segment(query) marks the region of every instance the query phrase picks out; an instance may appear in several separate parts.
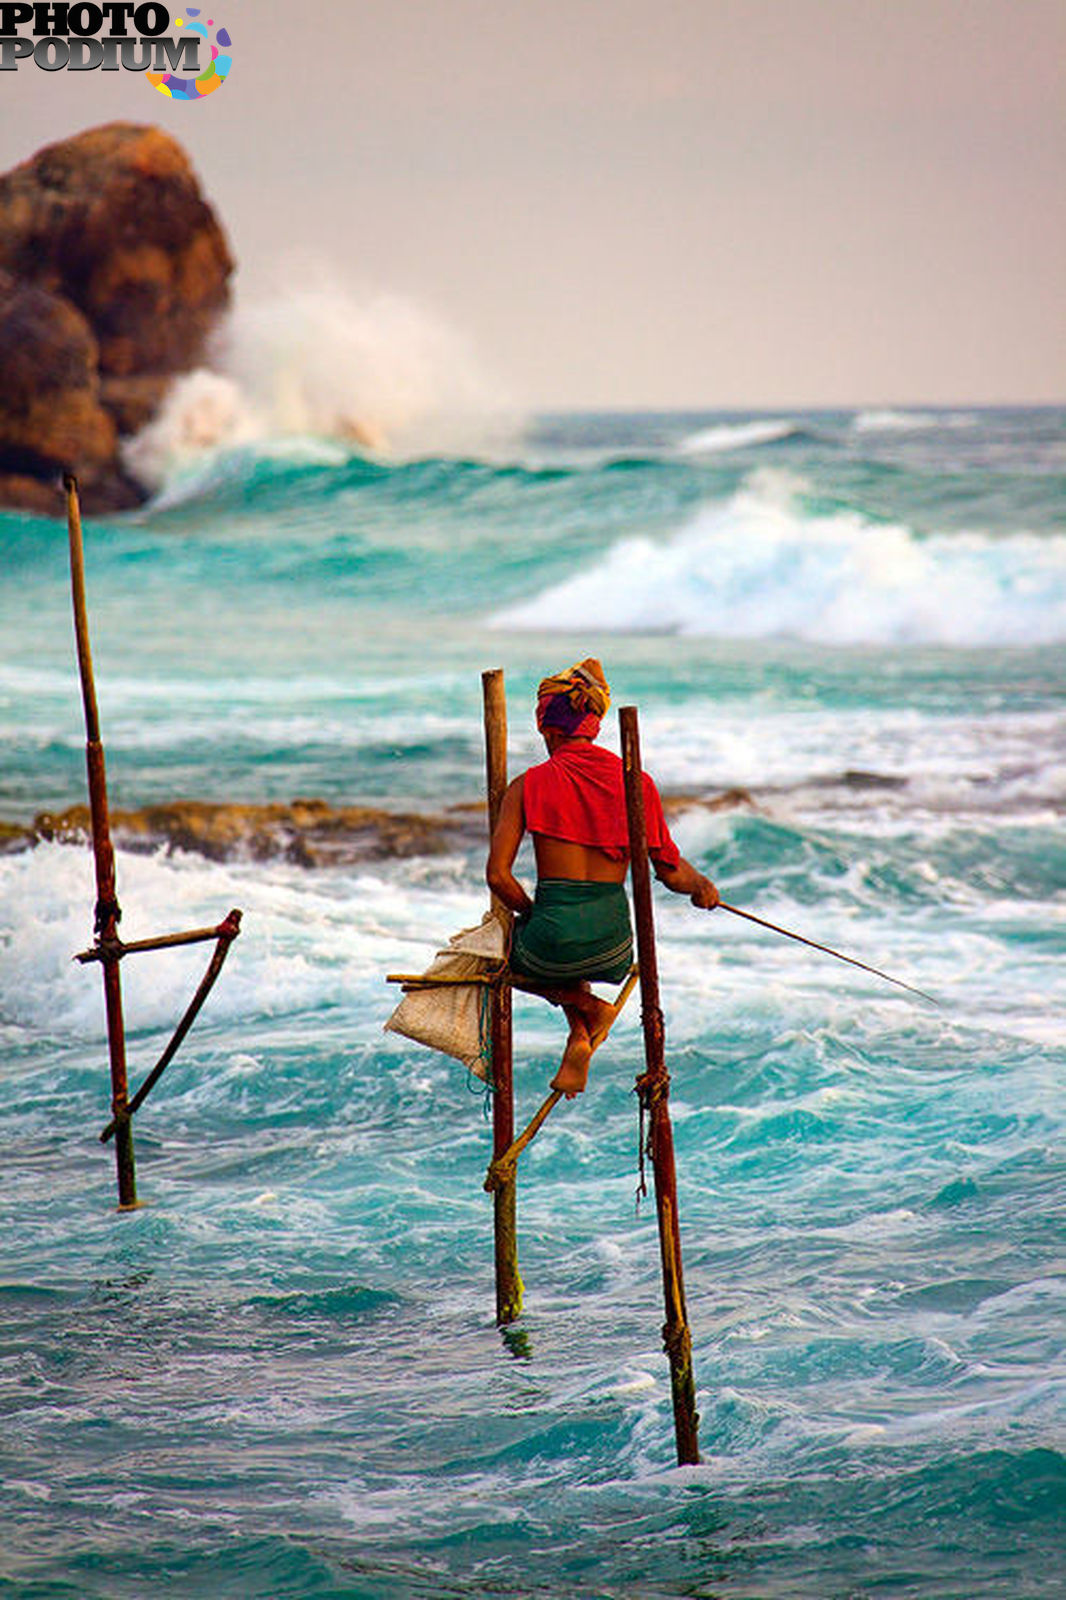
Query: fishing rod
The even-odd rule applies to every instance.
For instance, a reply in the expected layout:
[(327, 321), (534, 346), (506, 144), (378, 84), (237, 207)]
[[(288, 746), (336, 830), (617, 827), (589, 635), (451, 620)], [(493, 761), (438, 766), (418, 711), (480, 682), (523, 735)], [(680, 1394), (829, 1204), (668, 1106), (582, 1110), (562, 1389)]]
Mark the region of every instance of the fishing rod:
[(875, 967), (801, 935), (723, 901), (718, 901), (718, 908), (757, 924), (769, 930), (787, 937), (875, 975), (924, 999), (937, 1006), (941, 1003), (929, 994)]

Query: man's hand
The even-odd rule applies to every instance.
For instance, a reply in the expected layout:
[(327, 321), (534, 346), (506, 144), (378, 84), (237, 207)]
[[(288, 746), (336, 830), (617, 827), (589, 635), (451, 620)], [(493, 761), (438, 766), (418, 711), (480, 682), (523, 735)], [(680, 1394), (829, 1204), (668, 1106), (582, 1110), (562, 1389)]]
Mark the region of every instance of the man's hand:
[(720, 896), (714, 883), (683, 858), (674, 866), (667, 866), (653, 859), (652, 864), (656, 876), (671, 892), (688, 895), (693, 905), (703, 909), (714, 909), (720, 902)]
[(718, 906), (720, 902), (720, 897), (718, 889), (712, 881), (699, 873), (697, 885), (690, 896), (692, 904), (698, 908), (710, 910)]

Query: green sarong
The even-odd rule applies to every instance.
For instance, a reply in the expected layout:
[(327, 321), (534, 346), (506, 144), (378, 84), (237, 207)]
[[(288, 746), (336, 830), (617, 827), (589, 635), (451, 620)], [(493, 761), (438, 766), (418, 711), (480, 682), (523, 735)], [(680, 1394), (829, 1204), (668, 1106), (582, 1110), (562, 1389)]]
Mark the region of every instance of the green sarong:
[(562, 985), (583, 980), (619, 983), (627, 976), (634, 956), (628, 899), (624, 886), (618, 883), (556, 879), (539, 880), (532, 910), (515, 920), (510, 963), (515, 976)]

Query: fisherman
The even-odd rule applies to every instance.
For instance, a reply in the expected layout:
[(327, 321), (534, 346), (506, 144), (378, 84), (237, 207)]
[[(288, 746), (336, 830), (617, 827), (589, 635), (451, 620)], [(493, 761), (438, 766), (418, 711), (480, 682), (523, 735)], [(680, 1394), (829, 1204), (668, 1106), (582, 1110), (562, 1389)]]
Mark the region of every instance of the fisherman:
[[(600, 662), (591, 658), (540, 682), (535, 716), (549, 757), (514, 780), (506, 790), (491, 841), (486, 873), (489, 887), (516, 916), (509, 960), (515, 985), (563, 1007), (570, 1029), (566, 1049), (552, 1086), (572, 1098), (585, 1089), (591, 1054), (606, 1035), (617, 1014), (616, 1007), (592, 993), (590, 982), (621, 983), (633, 961), (633, 942), (625, 880), (629, 859), (627, 815), (621, 758), (595, 742), (611, 696)], [(649, 856), (657, 878), (671, 891), (689, 896), (695, 906), (711, 910), (720, 903), (716, 886), (682, 857), (667, 828), (654, 780), (644, 773), (644, 797)], [(532, 835), (537, 869), (536, 895), (532, 900), (511, 870), (526, 830)]]

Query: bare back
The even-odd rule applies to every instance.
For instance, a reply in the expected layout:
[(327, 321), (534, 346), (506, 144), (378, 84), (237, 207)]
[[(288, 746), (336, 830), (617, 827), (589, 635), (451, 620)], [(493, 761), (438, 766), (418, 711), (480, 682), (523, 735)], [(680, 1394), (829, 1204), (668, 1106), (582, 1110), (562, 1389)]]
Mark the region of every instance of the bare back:
[(563, 840), (544, 834), (532, 833), (538, 878), (613, 883), (623, 883), (628, 870), (628, 860), (616, 860), (593, 846)]

